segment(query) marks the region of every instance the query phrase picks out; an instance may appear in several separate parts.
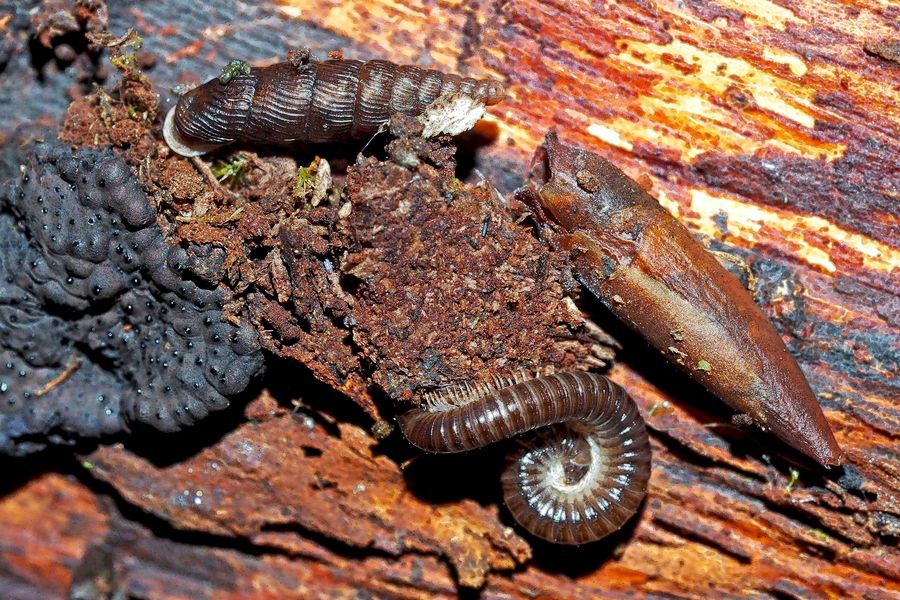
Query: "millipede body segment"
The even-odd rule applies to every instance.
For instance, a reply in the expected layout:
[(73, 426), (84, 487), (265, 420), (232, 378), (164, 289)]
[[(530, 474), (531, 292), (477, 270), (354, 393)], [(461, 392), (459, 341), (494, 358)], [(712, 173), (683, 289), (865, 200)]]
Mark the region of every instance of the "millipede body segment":
[(197, 155), (221, 145), (236, 142), (278, 144), (338, 142), (372, 136), (395, 114), (420, 115), (439, 98), (452, 94), (463, 94), (486, 105), (499, 103), (505, 92), (502, 84), (494, 80), (469, 78), (413, 66), (404, 66), (381, 60), (354, 60), (336, 59), (321, 61), (310, 58), (308, 52), (301, 52), (288, 61), (261, 68), (237, 68), (230, 64), (219, 78), (215, 78), (183, 95), (167, 116), (164, 131), (168, 144), (177, 152), (187, 155)]
[(637, 511), (645, 494), (650, 471), (650, 450), (645, 425), (633, 400), (622, 388), (601, 375), (584, 372), (569, 372), (527, 380), (515, 379), (446, 390), (426, 395), (424, 406), (407, 412), (398, 418), (401, 430), (410, 442), (427, 452), (448, 453), (471, 450), (533, 431), (529, 438), (520, 440), (502, 476), (505, 502), (516, 520), (532, 534), (555, 543), (582, 544), (598, 540), (619, 529)]

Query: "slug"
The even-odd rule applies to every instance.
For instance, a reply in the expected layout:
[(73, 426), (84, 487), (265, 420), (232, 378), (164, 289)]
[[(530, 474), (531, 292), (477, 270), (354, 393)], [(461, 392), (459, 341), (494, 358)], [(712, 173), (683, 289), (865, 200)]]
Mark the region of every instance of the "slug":
[(291, 54), (288, 61), (258, 68), (233, 60), (219, 76), (184, 94), (166, 116), (163, 131), (166, 141), (173, 150), (185, 156), (196, 156), (222, 145), (234, 142), (281, 144), (338, 142), (369, 137), (385, 125), (393, 114), (422, 115), (437, 99), (457, 94), (475, 100), (480, 111), (473, 119), (481, 118), (484, 106), (499, 103), (505, 93), (503, 85), (494, 80), (469, 78), (411, 66), (403, 66), (381, 60), (368, 61), (337, 59), (319, 61), (311, 58), (307, 50)]
[(427, 394), (423, 405), (397, 417), (403, 436), (422, 450), (437, 453), (454, 453), (480, 448), (542, 427), (532, 437), (519, 443), (502, 475), (503, 498), (514, 519), (533, 535), (558, 544), (582, 544), (598, 540), (617, 530), (636, 513), (645, 495), (650, 471), (650, 451), (646, 428), (635, 403), (622, 388), (597, 373), (568, 372), (527, 380), (500, 380)]
[(602, 157), (561, 143), (553, 130), (536, 153), (529, 186), (519, 192), (519, 198), (532, 206), (545, 234), (569, 250), (578, 279), (615, 315), (644, 337), (669, 360), (737, 411), (750, 415), (760, 426), (823, 466), (840, 465), (843, 455), (805, 377), (781, 338), (738, 280), (693, 238), (689, 231), (634, 181)]

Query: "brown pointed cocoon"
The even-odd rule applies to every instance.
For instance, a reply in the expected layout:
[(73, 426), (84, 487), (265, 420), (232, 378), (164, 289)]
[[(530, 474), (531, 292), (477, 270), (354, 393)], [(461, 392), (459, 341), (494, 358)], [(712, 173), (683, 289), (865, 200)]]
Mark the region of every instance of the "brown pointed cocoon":
[(562, 228), (561, 244), (570, 251), (580, 279), (615, 315), (639, 333), (672, 362), (737, 411), (749, 414), (754, 420), (788, 444), (824, 466), (841, 464), (842, 453), (805, 377), (778, 334), (741, 284), (671, 215), (629, 177), (600, 156), (561, 144), (553, 131), (536, 153), (529, 189), (523, 195), (545, 217)]

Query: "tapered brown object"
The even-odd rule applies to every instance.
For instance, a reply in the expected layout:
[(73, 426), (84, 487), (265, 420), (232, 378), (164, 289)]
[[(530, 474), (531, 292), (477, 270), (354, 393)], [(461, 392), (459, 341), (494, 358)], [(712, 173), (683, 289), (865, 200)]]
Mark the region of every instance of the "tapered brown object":
[(546, 214), (566, 231), (561, 242), (572, 254), (575, 267), (583, 283), (618, 317), (638, 332), (672, 362), (736, 410), (746, 413), (777, 437), (824, 466), (841, 464), (842, 453), (804, 375), (777, 333), (737, 280), (691, 236), (689, 232), (631, 179), (600, 156), (561, 144), (553, 131), (536, 154), (530, 188)]
[(336, 59), (321, 61), (310, 58), (307, 51), (288, 61), (258, 68), (245, 66), (231, 73), (228, 68), (221, 75), (184, 94), (167, 117), (164, 132), (170, 145), (183, 155), (197, 155), (221, 145), (237, 141), (270, 144), (327, 143), (366, 138), (376, 133), (395, 114), (420, 115), (441, 96), (459, 92), (489, 104), (499, 103), (506, 92), (500, 82), (487, 79), (476, 79), (378, 60), (367, 61)]

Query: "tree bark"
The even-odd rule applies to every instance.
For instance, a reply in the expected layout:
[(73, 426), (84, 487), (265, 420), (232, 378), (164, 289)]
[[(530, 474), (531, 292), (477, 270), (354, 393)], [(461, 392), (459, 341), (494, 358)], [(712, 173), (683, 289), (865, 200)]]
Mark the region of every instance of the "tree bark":
[[(281, 60), (291, 47), (310, 46), (319, 56), (340, 49), (346, 58), (380, 58), (506, 81), (509, 94), (462, 144), (461, 157), (505, 195), (523, 183), (534, 150), (552, 126), (566, 142), (599, 152), (630, 175), (651, 182), (653, 195), (711, 249), (728, 254), (746, 267), (748, 286), (801, 364), (847, 457), (845, 467), (826, 471), (809, 465), (763, 432), (736, 428), (722, 403), (690, 383), (593, 303), (584, 308), (621, 345), (608, 374), (637, 400), (651, 430), (653, 469), (645, 508), (615, 539), (580, 548), (559, 548), (536, 542), (515, 526), (502, 507), (498, 485), (500, 454), (421, 459), (396, 436), (379, 443), (371, 432), (375, 418), (391, 418), (394, 407), (379, 400), (359, 377), (340, 390), (362, 407), (322, 385), (298, 392), (272, 378), (248, 405), (174, 437), (148, 432), (78, 455), (55, 451), (29, 461), (4, 459), (0, 506), (0, 596), (6, 598), (65, 597), (70, 589), (126, 592), (140, 598), (455, 597), (461, 587), (482, 587), (482, 597), (596, 598), (629, 595), (695, 597), (892, 597), (900, 593), (900, 388), (897, 378), (900, 361), (900, 170), (900, 77), (898, 7), (890, 3), (787, 0), (603, 3), (570, 2), (292, 1), (252, 7), (214, 0), (197, 9), (176, 0), (144, 4), (108, 2), (110, 30), (118, 35), (135, 26), (150, 53), (148, 74), (162, 91), (180, 80), (211, 78), (232, 57), (256, 63)], [(14, 53), (0, 88), (34, 89), (33, 74)], [(327, 382), (310, 354), (285, 348), (276, 376), (289, 378), (298, 360)], [(39, 110), (59, 117), (58, 97), (22, 109), (31, 120)], [(53, 71), (46, 95), (65, 93), (65, 73)], [(21, 42), (0, 10), (10, 47)], [(299, 394), (303, 407), (292, 411), (288, 401)]]

